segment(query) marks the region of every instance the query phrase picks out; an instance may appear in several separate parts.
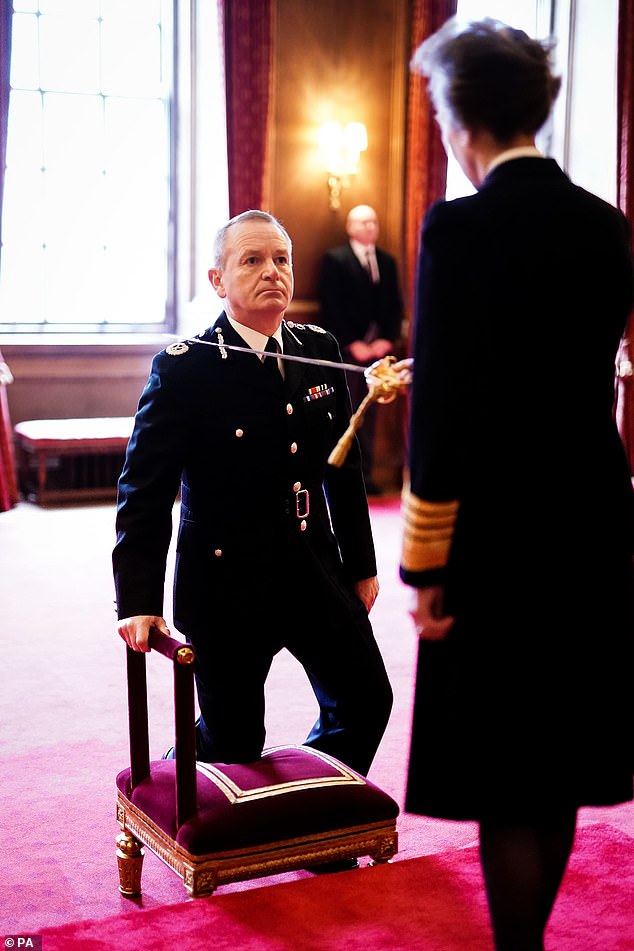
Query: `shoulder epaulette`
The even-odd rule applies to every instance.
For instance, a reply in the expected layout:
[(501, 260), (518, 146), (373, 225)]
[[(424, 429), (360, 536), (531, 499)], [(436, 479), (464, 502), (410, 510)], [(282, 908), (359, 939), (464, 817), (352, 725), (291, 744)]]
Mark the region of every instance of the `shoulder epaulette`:
[(291, 329), (308, 330), (319, 333), (324, 334), (327, 332), (325, 329), (320, 326), (311, 324), (305, 324), (299, 323), (292, 321), (286, 321), (287, 327)]
[(180, 341), (171, 345), (167, 347), (165, 351), (167, 355), (174, 356), (179, 356), (183, 355), (189, 351), (190, 347), (184, 341)]

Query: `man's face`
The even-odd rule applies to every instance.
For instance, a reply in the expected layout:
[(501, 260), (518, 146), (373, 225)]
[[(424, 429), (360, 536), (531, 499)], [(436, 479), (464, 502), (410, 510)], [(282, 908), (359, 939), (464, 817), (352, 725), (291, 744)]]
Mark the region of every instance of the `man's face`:
[(360, 206), (351, 211), (347, 220), (346, 226), (348, 235), (362, 244), (367, 246), (375, 244), (377, 240), (379, 230), (376, 212), (368, 206)]
[(231, 227), (226, 236), (224, 265), (220, 268), (212, 268), (209, 272), (209, 278), (219, 297), (225, 300), (225, 311), (238, 322), (264, 333), (271, 334), (279, 325), (292, 299), (294, 286), (291, 253), (284, 235), (272, 223), (256, 220), (247, 220)]

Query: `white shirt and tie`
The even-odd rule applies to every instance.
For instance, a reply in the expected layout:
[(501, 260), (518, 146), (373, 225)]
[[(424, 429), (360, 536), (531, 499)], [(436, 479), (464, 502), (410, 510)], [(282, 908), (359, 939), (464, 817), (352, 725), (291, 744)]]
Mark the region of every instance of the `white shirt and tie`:
[(350, 245), (355, 255), (369, 275), (372, 283), (378, 283), (380, 279), (378, 264), (374, 245), (365, 245), (359, 242), (354, 239), (350, 239)]
[[(278, 346), (278, 352), (283, 353), (281, 325), (277, 330), (272, 338), (253, 329), (239, 323), (227, 314), (227, 319), (236, 332), (243, 338), (248, 345), (255, 350), (261, 351), (265, 351), (270, 340), (275, 340)], [(280, 372), (284, 377), (283, 365), (283, 361), (278, 358), (277, 363)], [(257, 356), (262, 362), (265, 360), (271, 360), (273, 359), (262, 355)], [(271, 350), (270, 345), (267, 349)]]

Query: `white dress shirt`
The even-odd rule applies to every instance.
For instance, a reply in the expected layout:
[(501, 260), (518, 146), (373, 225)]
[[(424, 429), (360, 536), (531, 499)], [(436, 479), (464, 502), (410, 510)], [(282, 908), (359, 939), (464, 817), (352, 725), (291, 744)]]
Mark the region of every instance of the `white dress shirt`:
[[(235, 320), (227, 314), (227, 319), (236, 332), (242, 337), (249, 346), (255, 350), (264, 351), (269, 340), (269, 336), (244, 325)], [(278, 344), (280, 353), (284, 352), (283, 351), (281, 324), (273, 335)], [(284, 376), (283, 361), (278, 359), (278, 367), (282, 376)], [(266, 359), (272, 359), (258, 354), (258, 358), (263, 362)]]
[(365, 270), (367, 270), (373, 283), (377, 283), (380, 279), (378, 264), (376, 256), (376, 250), (374, 245), (365, 245), (354, 239), (350, 239), (350, 245), (353, 251)]

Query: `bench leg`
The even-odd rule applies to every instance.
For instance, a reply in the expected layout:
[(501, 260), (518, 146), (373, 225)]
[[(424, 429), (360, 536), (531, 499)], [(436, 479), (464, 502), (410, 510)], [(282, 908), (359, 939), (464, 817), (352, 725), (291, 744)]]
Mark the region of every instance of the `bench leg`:
[(46, 493), (47, 471), (47, 453), (40, 449), (37, 454), (38, 464), (38, 488), (37, 497), (38, 501), (43, 502), (45, 501)]

